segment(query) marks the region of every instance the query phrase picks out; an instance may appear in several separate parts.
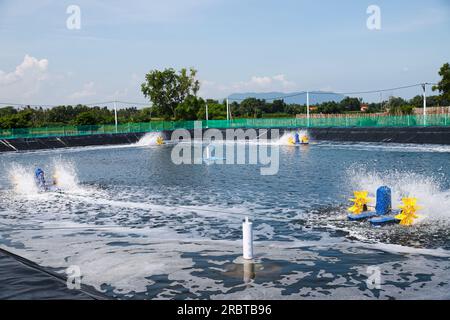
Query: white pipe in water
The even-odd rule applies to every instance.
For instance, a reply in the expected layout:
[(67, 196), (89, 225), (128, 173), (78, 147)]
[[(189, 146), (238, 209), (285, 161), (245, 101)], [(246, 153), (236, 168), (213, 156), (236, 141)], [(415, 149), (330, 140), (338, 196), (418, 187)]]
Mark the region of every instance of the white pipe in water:
[(253, 229), (252, 231), (253, 226), (252, 222), (250, 222), (248, 217), (246, 217), (242, 225), (243, 231), (243, 258), (247, 260), (252, 260), (253, 258)]

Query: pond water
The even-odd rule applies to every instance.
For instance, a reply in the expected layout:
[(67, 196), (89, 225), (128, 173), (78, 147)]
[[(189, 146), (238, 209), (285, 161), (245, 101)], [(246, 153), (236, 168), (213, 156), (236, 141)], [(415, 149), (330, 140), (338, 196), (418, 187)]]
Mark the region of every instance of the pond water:
[[(450, 300), (450, 146), (336, 143), (315, 141), (308, 146), (294, 147), (279, 145), (279, 172), (275, 175), (261, 176), (260, 165), (218, 165), (210, 162), (197, 165), (175, 165), (171, 159), (173, 145), (155, 146), (150, 143), (113, 147), (99, 147), (18, 153), (0, 153), (0, 247), (29, 259), (44, 267), (63, 273), (70, 266), (80, 266), (82, 282), (113, 298), (132, 299), (387, 299), (433, 298)], [(385, 184), (392, 188), (394, 206), (398, 207), (403, 196), (416, 197), (422, 208), (419, 212), (420, 218), (412, 228), (395, 225), (375, 229), (366, 222), (350, 222), (345, 218), (353, 190), (367, 190), (373, 198), (377, 188)], [(248, 215), (254, 222), (255, 260), (250, 262), (242, 260), (242, 220)], [(33, 175), (35, 166), (41, 166), (49, 177), (56, 172), (62, 192), (39, 193), (34, 184)], [(373, 275), (379, 276), (380, 286), (369, 285)]]

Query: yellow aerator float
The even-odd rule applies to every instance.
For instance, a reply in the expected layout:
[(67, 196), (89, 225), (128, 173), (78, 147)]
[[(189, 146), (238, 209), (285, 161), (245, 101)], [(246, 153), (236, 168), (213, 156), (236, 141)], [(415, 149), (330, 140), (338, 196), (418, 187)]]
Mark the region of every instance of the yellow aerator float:
[(349, 200), (355, 203), (347, 210), (355, 215), (359, 215), (368, 210), (368, 204), (372, 199), (368, 197), (368, 191), (355, 191), (354, 194), (354, 198)]
[(303, 137), (302, 135), (301, 142), (303, 144), (309, 144), (309, 140), (308, 136), (304, 135)]
[[(354, 204), (347, 210), (351, 213), (348, 216), (348, 220), (353, 221), (361, 221), (369, 219), (369, 221), (373, 226), (378, 227), (388, 224), (399, 224), (403, 226), (411, 226), (418, 217), (416, 213), (420, 208), (417, 204), (417, 198), (403, 198), (402, 200), (403, 204), (399, 207), (401, 210), (400, 212), (392, 210), (392, 204), (391, 189), (385, 185), (377, 189), (377, 194), (375, 210), (371, 207), (369, 211), (369, 203), (372, 199), (368, 197), (368, 191), (354, 191), (354, 199), (350, 199)], [(391, 214), (395, 214), (395, 216), (389, 215)]]
[(156, 140), (156, 144), (159, 145), (164, 145), (164, 141), (163, 137), (159, 136), (158, 136)]
[(415, 219), (419, 217), (416, 213), (416, 212), (422, 208), (417, 205), (417, 199), (415, 198), (403, 198), (402, 200), (403, 204), (398, 207), (402, 209), (401, 213), (394, 217), (399, 220), (400, 220), (400, 225), (409, 226), (413, 224)]
[(289, 136), (291, 137), (288, 137), (288, 144), (291, 145), (295, 145), (295, 141), (293, 137)]
[(297, 131), (294, 136), (289, 136), (287, 142), (289, 143), (287, 144), (293, 146), (302, 145), (308, 145), (309, 143), (309, 139), (307, 135), (300, 135)]

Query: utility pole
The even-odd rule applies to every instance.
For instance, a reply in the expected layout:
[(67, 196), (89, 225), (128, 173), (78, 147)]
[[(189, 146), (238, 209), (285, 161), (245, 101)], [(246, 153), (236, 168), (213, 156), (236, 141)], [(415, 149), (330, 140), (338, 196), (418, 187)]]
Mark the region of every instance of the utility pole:
[(423, 83), (425, 84), (422, 84), (423, 92), (423, 125), (426, 126), (427, 124), (427, 109), (426, 111), (427, 105), (426, 88), (427, 83)]
[(114, 107), (115, 121), (115, 132), (118, 133), (118, 121), (117, 110), (116, 101), (113, 102)]
[(306, 98), (307, 110), (307, 127), (311, 126), (310, 125), (310, 107), (309, 103), (310, 105), (309, 98), (309, 93), (307, 90), (306, 94)]
[(208, 105), (206, 102), (206, 126), (208, 129), (208, 122), (209, 118), (208, 111)]
[(227, 116), (227, 121), (231, 120), (230, 119), (230, 114), (229, 105), (229, 101), (227, 97), (226, 102)]

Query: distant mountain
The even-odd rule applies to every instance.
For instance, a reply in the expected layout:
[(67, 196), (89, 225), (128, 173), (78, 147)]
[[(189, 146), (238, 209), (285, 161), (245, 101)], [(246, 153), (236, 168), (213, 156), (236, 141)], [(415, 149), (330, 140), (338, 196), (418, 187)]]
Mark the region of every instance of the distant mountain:
[[(290, 104), (295, 104), (306, 105), (306, 93), (302, 94), (299, 92), (288, 93), (274, 92), (267, 93), (235, 93), (229, 96), (229, 101), (232, 102), (234, 101), (239, 102), (247, 98), (252, 98), (263, 99), (267, 101), (267, 102), (271, 102), (276, 99), (283, 99), (285, 103)], [(321, 91), (309, 92), (310, 105), (315, 105), (330, 101), (339, 102), (343, 100), (345, 96), (337, 93)]]

